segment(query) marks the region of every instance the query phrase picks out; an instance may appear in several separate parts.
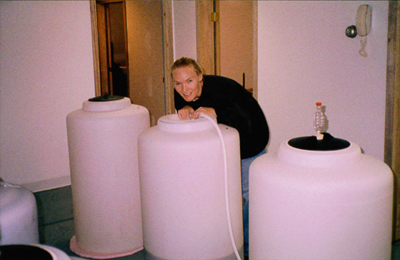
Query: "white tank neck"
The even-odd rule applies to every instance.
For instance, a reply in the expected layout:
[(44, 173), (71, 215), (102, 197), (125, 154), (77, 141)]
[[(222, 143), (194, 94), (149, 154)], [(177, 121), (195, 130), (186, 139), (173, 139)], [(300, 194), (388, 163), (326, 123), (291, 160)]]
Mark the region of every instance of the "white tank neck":
[(204, 131), (206, 130), (213, 129), (213, 126), (211, 122), (204, 118), (195, 119), (191, 120), (180, 120), (177, 114), (172, 114), (161, 117), (158, 121), (157, 127), (162, 131), (167, 132), (177, 132), (175, 133), (192, 132)]
[(279, 147), (277, 156), (281, 160), (290, 164), (292, 164), (307, 167), (318, 167), (325, 168), (327, 167), (349, 165), (356, 163), (360, 159), (362, 154), (360, 147), (356, 144), (350, 142), (350, 146), (346, 148), (338, 150), (330, 151), (315, 151), (305, 150), (293, 147), (288, 144), (288, 142), (282, 142)]

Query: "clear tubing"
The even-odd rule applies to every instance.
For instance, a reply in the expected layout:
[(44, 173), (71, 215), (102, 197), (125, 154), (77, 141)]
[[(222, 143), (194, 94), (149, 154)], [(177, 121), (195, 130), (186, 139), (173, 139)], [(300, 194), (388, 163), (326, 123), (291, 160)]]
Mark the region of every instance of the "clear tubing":
[(225, 192), (226, 215), (227, 217), (229, 232), (232, 247), (233, 247), (235, 255), (237, 259), (237, 260), (241, 260), (234, 238), (233, 233), (230, 215), (229, 199), (228, 188), (228, 180), (227, 165), (226, 150), (224, 140), (220, 129), (215, 121), (210, 116), (202, 114), (200, 117), (204, 117), (212, 123), (214, 127), (217, 131), (220, 138), (222, 150), (223, 151), (224, 169)]

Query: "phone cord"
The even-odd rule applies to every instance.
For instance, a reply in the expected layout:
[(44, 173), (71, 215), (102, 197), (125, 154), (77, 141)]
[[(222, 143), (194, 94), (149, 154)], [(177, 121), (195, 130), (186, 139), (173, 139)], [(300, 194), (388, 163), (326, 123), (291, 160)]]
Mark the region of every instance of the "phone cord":
[(367, 38), (365, 36), (361, 36), (360, 42), (361, 44), (361, 49), (359, 50), (359, 54), (364, 57), (367, 57), (368, 55), (365, 49), (367, 42)]

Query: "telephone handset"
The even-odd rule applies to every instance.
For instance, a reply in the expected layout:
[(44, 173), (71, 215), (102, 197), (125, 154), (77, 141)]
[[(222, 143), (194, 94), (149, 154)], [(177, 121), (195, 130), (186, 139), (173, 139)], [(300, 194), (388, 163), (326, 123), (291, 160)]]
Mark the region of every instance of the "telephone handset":
[(371, 8), (369, 5), (363, 4), (365, 5), (360, 5), (358, 8), (356, 18), (356, 26), (357, 34), (361, 36), (365, 36), (369, 34), (370, 33), (371, 25)]
[(361, 44), (361, 49), (359, 50), (359, 54), (364, 57), (367, 57), (368, 55), (365, 49), (366, 48), (367, 40), (366, 36), (370, 33), (371, 25), (371, 7), (368, 5), (360, 5), (358, 8), (356, 18), (356, 30), (358, 35), (361, 36), (360, 42)]

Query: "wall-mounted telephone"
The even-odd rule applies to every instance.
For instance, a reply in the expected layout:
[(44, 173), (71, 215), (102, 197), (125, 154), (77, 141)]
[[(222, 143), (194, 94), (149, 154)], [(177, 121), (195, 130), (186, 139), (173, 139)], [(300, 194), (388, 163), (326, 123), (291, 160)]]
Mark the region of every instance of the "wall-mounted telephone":
[(359, 54), (364, 57), (368, 56), (365, 49), (367, 41), (367, 37), (366, 36), (370, 33), (371, 25), (371, 8), (369, 5), (363, 4), (365, 5), (360, 5), (357, 10), (356, 19), (356, 26), (352, 25), (347, 27), (345, 32), (347, 37), (354, 38), (358, 35), (361, 36), (360, 42), (361, 44), (361, 49), (359, 50)]
[(358, 8), (356, 18), (356, 26), (357, 34), (360, 36), (365, 36), (369, 34), (370, 33), (371, 25), (371, 7), (368, 5), (360, 5)]

